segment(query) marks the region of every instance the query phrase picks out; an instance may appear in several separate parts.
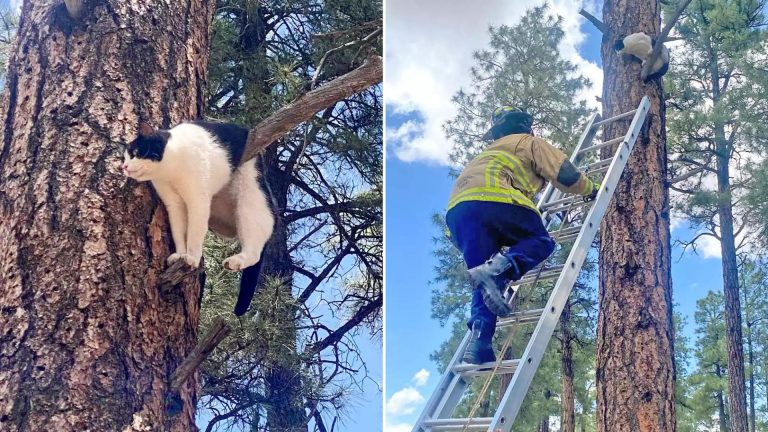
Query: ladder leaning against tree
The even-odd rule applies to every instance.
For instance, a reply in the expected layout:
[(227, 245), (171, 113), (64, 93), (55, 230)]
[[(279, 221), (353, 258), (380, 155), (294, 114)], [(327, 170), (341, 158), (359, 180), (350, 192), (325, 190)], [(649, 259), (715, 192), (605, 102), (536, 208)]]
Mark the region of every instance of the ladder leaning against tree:
[[(637, 109), (603, 120), (596, 113), (589, 121), (570, 159), (576, 166), (590, 152), (618, 145), (612, 156), (580, 167), (588, 175), (605, 175), (595, 201), (585, 203), (580, 196), (564, 196), (549, 183), (537, 203), (543, 218), (554, 240), (559, 243), (574, 242), (564, 265), (545, 267), (546, 261), (508, 288), (506, 297), (510, 304), (521, 286), (557, 279), (545, 308), (520, 311), (499, 319), (498, 328), (508, 329), (527, 324), (537, 324), (520, 359), (506, 360), (500, 355), (498, 361), (479, 365), (462, 363), (462, 355), (470, 339), (469, 331), (462, 340), (414, 427), (412, 432), (468, 431), (509, 432), (515, 420), (580, 271), (643, 125), (650, 107), (650, 100), (644, 96)], [(493, 376), (511, 374), (511, 379), (493, 417), (472, 417)], [(477, 377), (486, 377), (486, 384), (468, 418), (450, 418), (472, 380)], [(592, 141), (602, 125), (633, 117), (625, 136), (592, 145)], [(513, 334), (510, 330), (504, 345), (508, 346)]]

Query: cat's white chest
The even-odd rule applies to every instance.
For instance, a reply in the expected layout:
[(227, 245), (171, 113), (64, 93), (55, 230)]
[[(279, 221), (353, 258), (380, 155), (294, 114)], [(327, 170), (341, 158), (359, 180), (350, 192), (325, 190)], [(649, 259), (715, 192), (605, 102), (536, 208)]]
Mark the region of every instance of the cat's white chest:
[(227, 152), (216, 143), (202, 137), (193, 136), (186, 139), (177, 139), (169, 142), (163, 162), (169, 175), (165, 180), (172, 184), (173, 188), (184, 196), (192, 193), (211, 197), (224, 188), (232, 180), (232, 174), (228, 159)]

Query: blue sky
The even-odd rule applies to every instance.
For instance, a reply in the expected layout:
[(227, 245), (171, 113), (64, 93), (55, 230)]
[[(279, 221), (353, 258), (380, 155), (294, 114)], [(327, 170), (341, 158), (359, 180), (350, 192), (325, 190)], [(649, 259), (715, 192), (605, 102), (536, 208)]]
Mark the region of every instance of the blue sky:
[[(388, 140), (386, 167), (386, 330), (386, 432), (404, 432), (409, 430), (438, 381), (439, 372), (429, 356), (450, 335), (450, 329), (440, 327), (437, 321), (431, 319), (431, 297), (433, 272), (436, 262), (431, 253), (434, 247), (432, 237), (437, 233), (431, 222), (431, 214), (443, 212), (452, 184), (444, 158), (452, 145), (442, 134), (439, 125), (450, 116), (450, 96), (466, 82), (471, 51), (484, 47), (487, 24), (512, 23), (522, 14), (520, 2), (529, 6), (543, 3), (536, 0), (516, 2), (515, 10), (493, 10), (505, 7), (496, 1), (489, 12), (470, 10), (444, 11), (450, 16), (442, 17), (438, 11), (420, 24), (405, 0), (396, 0), (388, 3), (388, 46), (399, 45), (398, 40), (408, 37), (415, 53), (387, 51), (387, 122)], [(697, 300), (711, 290), (720, 290), (723, 284), (718, 244), (711, 241), (701, 245), (700, 255), (673, 250), (673, 295), (679, 311), (689, 319), (683, 333), (695, 342), (693, 315)], [(596, 84), (585, 97), (589, 100), (601, 92), (601, 77), (594, 72), (599, 71), (601, 35), (588, 23), (576, 15), (579, 2), (555, 1), (554, 9), (566, 18), (566, 44), (561, 49), (565, 57), (575, 62)], [(437, 27), (460, 13), (464, 14), (461, 19), (474, 26), (474, 31), (458, 22), (449, 30), (460, 35), (442, 47), (438, 38), (429, 38), (430, 27)], [(676, 225), (672, 238), (691, 239), (694, 233), (684, 222)], [(410, 14), (402, 28), (390, 27), (389, 23), (398, 20), (402, 14)], [(424, 38), (412, 34), (413, 29), (424, 27)], [(592, 2), (586, 2), (587, 9), (600, 16)], [(409, 83), (422, 89), (408, 89)], [(438, 64), (433, 57), (446, 60)]]

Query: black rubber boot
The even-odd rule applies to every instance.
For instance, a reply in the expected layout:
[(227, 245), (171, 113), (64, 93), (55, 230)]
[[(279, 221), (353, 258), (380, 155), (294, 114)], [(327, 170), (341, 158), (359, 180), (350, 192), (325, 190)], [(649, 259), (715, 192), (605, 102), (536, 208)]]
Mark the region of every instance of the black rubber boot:
[(505, 316), (510, 314), (514, 311), (507, 303), (504, 297), (503, 292), (507, 284), (510, 280), (503, 275), (511, 269), (513, 273), (518, 274), (517, 264), (505, 257), (502, 253), (496, 253), (486, 262), (478, 266), (468, 270), (473, 286), (477, 289), (482, 289), (483, 300), (489, 310), (498, 316)]
[(480, 322), (476, 321), (472, 326), (471, 337), (470, 341), (464, 353), (463, 360), (465, 363), (474, 364), (479, 364), (491, 362), (495, 362), (496, 360), (492, 345), (492, 335), (487, 335), (483, 329)]

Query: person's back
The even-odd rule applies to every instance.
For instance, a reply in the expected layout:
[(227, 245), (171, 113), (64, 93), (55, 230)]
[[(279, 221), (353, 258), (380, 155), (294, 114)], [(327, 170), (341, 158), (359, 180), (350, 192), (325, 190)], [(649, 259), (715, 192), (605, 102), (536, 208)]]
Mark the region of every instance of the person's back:
[(481, 153), (468, 163), (455, 182), (448, 205), (446, 220), (453, 241), (462, 252), (474, 287), (470, 319), (467, 323), (474, 335), (464, 355), (464, 361), (475, 364), (489, 362), (495, 359), (491, 343), (497, 316), (510, 314), (511, 310), (501, 293), (508, 282), (518, 280), (528, 271), (543, 261), (552, 253), (555, 245), (544, 226), (533, 197), (549, 180), (562, 191), (594, 197), (597, 187), (575, 168), (563, 153), (532, 133), (532, 116), (522, 111), (505, 107), (495, 110), (488, 136), (494, 140)]
[(528, 133), (514, 133), (497, 139), (465, 166), (462, 172), (455, 182), (448, 205), (448, 210), (460, 202), (473, 200), (499, 202), (520, 205), (538, 211), (534, 203), (534, 196), (549, 180), (563, 192), (587, 195), (593, 190), (593, 184), (587, 177), (580, 174), (563, 153), (543, 140)]

